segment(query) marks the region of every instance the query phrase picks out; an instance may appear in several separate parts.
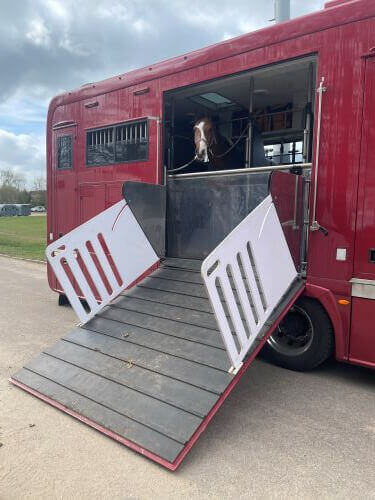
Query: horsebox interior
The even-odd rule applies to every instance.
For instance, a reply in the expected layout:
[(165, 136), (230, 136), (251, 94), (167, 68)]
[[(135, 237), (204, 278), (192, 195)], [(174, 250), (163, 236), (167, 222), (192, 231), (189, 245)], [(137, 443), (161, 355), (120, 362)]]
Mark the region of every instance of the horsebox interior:
[[(316, 67), (316, 58), (311, 56), (171, 91), (164, 95), (163, 161), (165, 168), (165, 184), (167, 188), (166, 229), (166, 256), (191, 259), (204, 259), (244, 217), (264, 199), (269, 189), (269, 173), (246, 173), (234, 175), (222, 175), (221, 170), (242, 169), (273, 165), (306, 163), (311, 160), (313, 132)], [(179, 168), (190, 162), (195, 155), (193, 126), (195, 121), (208, 116), (214, 123), (217, 132), (231, 151), (221, 159), (220, 170), (211, 160), (207, 163), (196, 161), (184, 168)], [(206, 173), (216, 171), (215, 175)]]

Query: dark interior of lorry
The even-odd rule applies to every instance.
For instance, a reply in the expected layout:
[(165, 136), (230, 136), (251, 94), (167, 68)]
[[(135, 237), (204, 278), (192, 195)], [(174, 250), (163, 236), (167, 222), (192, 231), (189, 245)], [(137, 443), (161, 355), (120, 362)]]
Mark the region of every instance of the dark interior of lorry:
[(164, 105), (164, 139), (163, 158), (166, 169), (171, 173), (205, 172), (215, 170), (214, 164), (196, 161), (179, 171), (180, 167), (189, 162), (195, 155), (193, 136), (193, 124), (202, 117), (209, 117), (213, 122), (217, 131), (231, 150), (231, 162), (228, 155), (228, 169), (248, 168), (260, 166), (303, 163), (311, 160), (316, 59), (310, 57), (291, 61), (172, 91), (165, 94)]

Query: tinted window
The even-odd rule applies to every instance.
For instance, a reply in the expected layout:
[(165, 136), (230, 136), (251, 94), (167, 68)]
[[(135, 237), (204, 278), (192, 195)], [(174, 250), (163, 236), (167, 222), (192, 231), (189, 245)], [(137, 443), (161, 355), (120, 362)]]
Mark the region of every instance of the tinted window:
[(72, 135), (66, 135), (57, 137), (57, 169), (71, 169), (73, 165), (72, 142)]

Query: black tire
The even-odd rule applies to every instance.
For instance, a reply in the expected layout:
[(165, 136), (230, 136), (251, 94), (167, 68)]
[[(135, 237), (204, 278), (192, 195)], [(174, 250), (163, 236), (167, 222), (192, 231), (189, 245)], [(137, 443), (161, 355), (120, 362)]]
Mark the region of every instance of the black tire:
[(261, 352), (261, 356), (276, 365), (289, 369), (297, 371), (304, 371), (311, 370), (317, 367), (325, 361), (332, 355), (334, 348), (334, 337), (332, 324), (325, 310), (319, 302), (313, 299), (306, 297), (301, 297), (282, 321), (272, 336), (268, 339)]
[(61, 306), (69, 306), (70, 304), (68, 299), (66, 295), (64, 294), (59, 294), (58, 301), (58, 305)]

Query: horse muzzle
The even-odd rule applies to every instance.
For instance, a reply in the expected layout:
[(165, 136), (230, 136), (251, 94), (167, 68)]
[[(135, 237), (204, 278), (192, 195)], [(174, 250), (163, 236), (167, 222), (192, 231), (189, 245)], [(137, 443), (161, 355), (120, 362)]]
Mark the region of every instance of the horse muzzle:
[(208, 152), (207, 148), (203, 148), (200, 150), (196, 150), (196, 159), (201, 162), (205, 163), (209, 162), (209, 159)]

